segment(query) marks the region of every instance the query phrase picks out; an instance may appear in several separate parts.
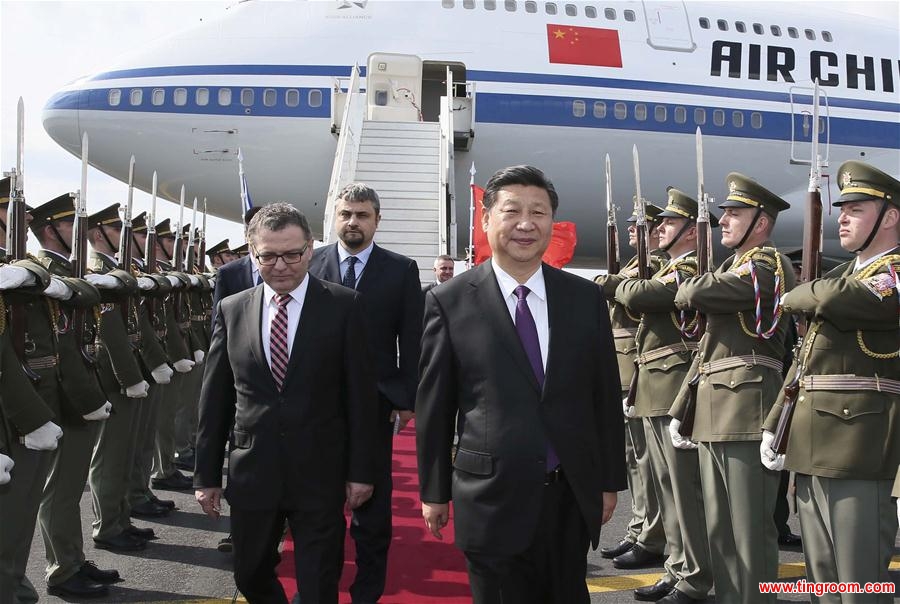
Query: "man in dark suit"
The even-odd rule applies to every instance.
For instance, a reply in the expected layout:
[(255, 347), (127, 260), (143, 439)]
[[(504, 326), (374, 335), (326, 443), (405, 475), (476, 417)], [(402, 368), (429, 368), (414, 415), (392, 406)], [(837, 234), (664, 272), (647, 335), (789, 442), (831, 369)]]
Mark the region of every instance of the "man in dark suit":
[[(220, 301), (228, 296), (251, 288), (261, 283), (259, 271), (253, 262), (252, 256), (248, 254), (225, 264), (216, 271), (216, 281), (214, 289), (212, 307), (212, 325), (215, 326), (217, 308)], [(244, 216), (245, 232), (254, 215), (259, 211), (262, 206), (254, 206), (247, 211)]]
[(433, 270), (435, 274), (435, 280), (422, 286), (423, 293), (426, 293), (438, 285), (447, 281), (454, 276), (455, 263), (451, 256), (445, 254), (437, 257), (434, 262)]
[(196, 496), (205, 513), (219, 516), (224, 448), (233, 421), (226, 495), (231, 507), (235, 582), (249, 603), (288, 603), (274, 571), (278, 558), (277, 548), (286, 518), (296, 544), (295, 560), (299, 594), (304, 604), (336, 603), (338, 583), (343, 563), (344, 501), (355, 509), (371, 495), (377, 463), (371, 454), (376, 442), (376, 389), (358, 294), (308, 275), (312, 238), (306, 218), (290, 204), (278, 203), (265, 206), (252, 220), (247, 231), (264, 284), (224, 299), (220, 304), (203, 381), (194, 480)]
[(384, 590), (391, 533), (391, 499), (392, 491), (391, 462), (393, 433), (406, 425), (413, 415), (422, 324), (423, 302), (416, 261), (380, 247), (372, 242), (380, 219), (380, 201), (376, 192), (365, 184), (349, 184), (339, 193), (335, 213), (335, 232), (340, 242), (316, 250), (309, 269), (311, 274), (323, 280), (338, 283), (357, 290), (363, 298), (369, 347), (373, 353), (379, 394), (378, 422), (379, 438), (377, 445), (370, 452), (380, 464), (373, 497), (353, 513), (350, 531), (356, 545), (357, 574), (349, 590), (354, 604), (378, 602)]
[[(497, 171), (487, 184), (484, 196), (484, 223), (494, 258), (427, 294), (417, 403), (417, 451), (423, 513), (427, 527), (438, 539), (449, 518), (449, 501), (453, 499), (456, 545), (465, 552), (474, 604), (507, 602), (577, 604), (590, 601), (585, 581), (587, 549), (598, 545), (601, 524), (612, 516), (618, 491), (626, 488), (620, 383), (607, 306), (600, 289), (589, 282), (541, 263), (549, 242), (558, 198), (551, 182), (536, 167), (518, 166)], [(450, 452), (458, 414), (460, 442), (454, 459)]]

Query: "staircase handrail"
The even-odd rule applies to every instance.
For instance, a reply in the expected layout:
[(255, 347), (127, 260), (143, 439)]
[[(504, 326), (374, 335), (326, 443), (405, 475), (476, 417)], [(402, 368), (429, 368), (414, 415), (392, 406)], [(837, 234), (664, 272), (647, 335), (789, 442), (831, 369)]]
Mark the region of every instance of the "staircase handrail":
[(353, 181), (365, 109), (365, 96), (360, 90), (360, 72), (358, 64), (355, 64), (351, 72), (339, 134), (325, 207), (323, 223), (323, 240), (325, 244), (329, 243), (333, 234), (333, 222), (336, 197), (343, 187)]

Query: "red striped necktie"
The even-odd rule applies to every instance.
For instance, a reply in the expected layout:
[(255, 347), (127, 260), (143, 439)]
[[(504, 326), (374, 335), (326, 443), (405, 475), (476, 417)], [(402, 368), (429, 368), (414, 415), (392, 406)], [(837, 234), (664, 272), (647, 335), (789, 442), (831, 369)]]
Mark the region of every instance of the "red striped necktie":
[(271, 324), (270, 343), (271, 371), (279, 390), (283, 388), (289, 356), (288, 354), (287, 341), (288, 316), (287, 305), (292, 299), (291, 294), (275, 294), (278, 307), (276, 314)]

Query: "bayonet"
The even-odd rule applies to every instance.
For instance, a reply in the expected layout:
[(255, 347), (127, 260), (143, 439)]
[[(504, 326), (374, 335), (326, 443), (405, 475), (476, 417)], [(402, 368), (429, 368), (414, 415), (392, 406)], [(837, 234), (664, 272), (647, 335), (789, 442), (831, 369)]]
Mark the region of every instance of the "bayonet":
[(609, 154), (606, 154), (605, 161), (607, 221), (607, 274), (618, 274), (620, 267), (620, 259), (618, 230), (616, 216), (616, 211), (612, 195), (611, 174), (611, 166)]

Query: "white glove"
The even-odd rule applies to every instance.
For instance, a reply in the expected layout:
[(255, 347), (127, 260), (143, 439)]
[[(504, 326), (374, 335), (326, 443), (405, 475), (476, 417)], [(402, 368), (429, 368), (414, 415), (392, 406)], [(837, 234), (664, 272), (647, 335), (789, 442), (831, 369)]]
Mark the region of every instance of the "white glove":
[(84, 275), (84, 279), (99, 289), (119, 289), (121, 285), (120, 281), (114, 277), (110, 275), (95, 273), (88, 273)]
[(137, 278), (138, 288), (146, 292), (152, 290), (156, 288), (156, 282), (152, 279), (148, 277), (141, 276)]
[(108, 419), (113, 405), (109, 402), (105, 402), (103, 406), (92, 412), (88, 414), (83, 415), (83, 419), (87, 421), (96, 421)]
[(179, 288), (183, 286), (182, 281), (177, 277), (173, 275), (166, 275), (166, 277), (169, 281), (172, 287), (175, 288)]
[(57, 441), (61, 438), (63, 433), (61, 428), (53, 422), (48, 422), (25, 436), (23, 441), (27, 449), (43, 451), (54, 450), (57, 448)]
[(181, 359), (173, 363), (175, 371), (181, 373), (185, 373), (190, 372), (194, 365), (194, 361), (187, 359)]
[(43, 292), (43, 294), (49, 297), (60, 300), (67, 300), (72, 297), (73, 293), (72, 289), (64, 282), (59, 278), (55, 276), (51, 276), (51, 281), (47, 288)]
[(208, 278), (211, 290), (215, 288), (216, 279), (217, 278), (213, 277)]
[(634, 405), (628, 406), (628, 397), (622, 398), (623, 413), (626, 418), (634, 418), (636, 415), (636, 409)]
[(776, 453), (773, 447), (774, 439), (774, 434), (766, 430), (762, 431), (762, 440), (760, 446), (760, 459), (762, 464), (768, 469), (774, 471), (779, 471), (783, 470), (785, 462), (785, 455)]
[(681, 421), (673, 418), (670, 422), (668, 429), (673, 446), (678, 449), (689, 450), (697, 449), (698, 445), (690, 440), (683, 437), (680, 432)]
[(0, 454), (0, 485), (10, 482), (11, 478), (10, 472), (13, 468), (15, 464), (13, 459), (1, 453)]
[(193, 353), (194, 360), (196, 364), (202, 364), (205, 357), (205, 355), (204, 351), (200, 350), (195, 350)]
[(6, 265), (0, 266), (0, 290), (13, 289), (25, 286), (31, 286), (37, 283), (35, 275), (26, 269), (18, 266)]
[(131, 386), (127, 387), (125, 393), (127, 397), (132, 398), (144, 398), (148, 396), (149, 384), (143, 380), (138, 383)]
[(169, 384), (174, 373), (174, 371), (166, 364), (162, 364), (151, 371), (151, 375), (157, 384)]
[(192, 286), (199, 286), (200, 282), (199, 278), (195, 275), (189, 275), (189, 279)]

